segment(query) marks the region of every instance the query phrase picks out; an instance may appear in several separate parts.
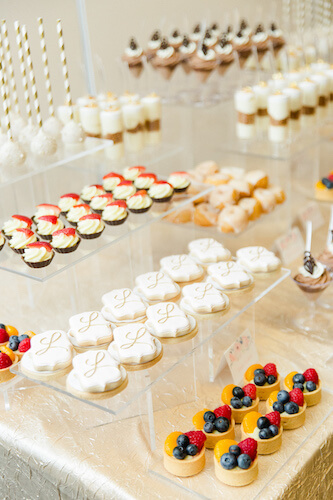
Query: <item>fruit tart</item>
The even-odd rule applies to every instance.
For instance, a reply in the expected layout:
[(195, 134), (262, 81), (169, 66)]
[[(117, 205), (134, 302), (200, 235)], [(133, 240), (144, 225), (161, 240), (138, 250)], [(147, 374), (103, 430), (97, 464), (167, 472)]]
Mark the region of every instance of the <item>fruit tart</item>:
[(165, 442), (163, 455), (164, 457), (164, 466), (167, 471), (172, 474), (181, 477), (187, 477), (192, 476), (202, 471), (205, 465), (205, 445), (206, 437), (204, 433), (200, 431), (191, 431), (186, 433), (176, 432), (169, 434)]
[(10, 370), (12, 366), (18, 363), (19, 358), (11, 349), (6, 346), (2, 345), (0, 348), (0, 383), (7, 382), (15, 376)]
[(231, 486), (244, 486), (249, 484), (257, 478), (258, 474), (257, 443), (253, 438), (248, 438), (238, 443), (231, 439), (222, 439), (215, 445), (214, 452), (214, 464), (216, 477), (222, 482)]
[(196, 430), (202, 430), (206, 437), (205, 446), (207, 448), (214, 448), (217, 442), (223, 439), (234, 439), (235, 435), (235, 422), (232, 416), (232, 411), (229, 405), (224, 405), (212, 411), (206, 408), (203, 410), (198, 412), (193, 416), (192, 421)]
[(305, 403), (306, 401), (307, 406), (313, 406), (317, 404), (321, 401), (321, 393), (322, 385), (316, 370), (312, 368), (308, 368), (303, 374), (295, 371), (290, 373), (285, 377), (284, 382), (285, 389), (289, 391), (293, 389), (298, 388), (303, 392)]
[(233, 384), (229, 384), (224, 388), (222, 392), (221, 397), (223, 403), (231, 406), (232, 412), (232, 416), (236, 423), (241, 423), (243, 419), (246, 414), (252, 411), (258, 411), (259, 399), (256, 393), (256, 386), (253, 384), (247, 384), (242, 388)]
[(269, 412), (276, 411), (280, 412), (282, 425), (284, 430), (295, 429), (303, 425), (305, 421), (306, 414), (305, 412), (307, 404), (304, 400), (303, 392), (298, 387), (289, 392), (285, 390), (277, 391), (272, 392), (266, 402), (267, 410)]
[(280, 388), (280, 376), (277, 371), (276, 365), (273, 363), (269, 363), (264, 366), (257, 364), (251, 365), (247, 370), (244, 375), (244, 382), (247, 383), (255, 384), (256, 388), (257, 394), (260, 400), (265, 400), (268, 398), (272, 391), (279, 390)]
[(27, 331), (23, 334), (19, 335), (17, 331), (9, 335), (9, 340), (6, 346), (13, 351), (17, 355), (20, 360), (26, 351), (30, 350), (31, 345), (31, 338), (36, 334), (31, 331)]
[(241, 425), (242, 438), (247, 438), (249, 437), (257, 441), (257, 450), (258, 454), (265, 455), (273, 453), (279, 450), (282, 444), (282, 432), (281, 417), (279, 411), (274, 411), (263, 416), (263, 414), (254, 411), (249, 413), (245, 416)]

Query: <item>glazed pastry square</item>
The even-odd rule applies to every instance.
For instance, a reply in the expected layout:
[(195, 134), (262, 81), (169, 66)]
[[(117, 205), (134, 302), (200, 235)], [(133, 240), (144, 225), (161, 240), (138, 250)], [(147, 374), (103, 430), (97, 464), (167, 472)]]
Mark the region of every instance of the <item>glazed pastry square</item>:
[(55, 371), (66, 367), (71, 364), (73, 348), (65, 332), (58, 330), (50, 330), (38, 335), (33, 336), (31, 339), (31, 347), (29, 351), (33, 366), (36, 371)]
[(203, 274), (203, 270), (192, 258), (185, 254), (181, 254), (179, 255), (174, 255), (163, 258), (160, 260), (160, 264), (163, 271), (167, 273), (175, 282), (186, 282), (195, 280), (201, 278)]
[(208, 263), (213, 263), (221, 261), (227, 261), (231, 258), (231, 254), (229, 250), (225, 248), (222, 244), (212, 238), (204, 238), (195, 240), (189, 243), (188, 248), (190, 253), (190, 257), (194, 258), (205, 264)]
[(155, 358), (161, 352), (161, 346), (158, 340), (152, 336), (143, 324), (139, 323), (130, 324), (115, 328), (114, 333), (114, 340), (110, 345), (108, 349), (110, 354), (120, 361), (122, 363), (129, 363), (138, 364), (147, 362)]
[(78, 346), (94, 346), (109, 342), (112, 340), (112, 331), (110, 323), (106, 321), (100, 312), (94, 311), (81, 313), (73, 316), (69, 319), (70, 330), (68, 335), (74, 337), (75, 341)]
[(248, 269), (253, 272), (267, 272), (276, 270), (280, 266), (281, 262), (279, 258), (272, 252), (268, 251), (266, 248), (259, 246), (252, 246), (250, 247), (246, 247), (239, 249), (236, 253), (239, 263), (244, 266)]
[(102, 296), (102, 300), (105, 307), (102, 311), (110, 312), (116, 321), (133, 320), (145, 316), (146, 310), (146, 306), (139, 296), (134, 293), (131, 289), (127, 288), (113, 290)]
[(150, 332), (159, 337), (177, 337), (185, 335), (194, 329), (196, 325), (195, 319), (188, 316), (175, 304), (171, 302), (165, 302), (150, 306), (147, 309), (147, 318), (146, 325)]
[(218, 290), (210, 283), (198, 283), (185, 286), (182, 291), (183, 297), (181, 304), (182, 307), (190, 312), (201, 314), (207, 314), (221, 311), (227, 307), (229, 301), (227, 297)]
[(207, 269), (207, 272), (212, 279), (214, 283), (216, 283), (223, 288), (228, 289), (239, 288), (250, 285), (254, 281), (250, 273), (249, 273), (239, 264), (236, 262), (231, 261), (227, 262), (222, 262), (215, 264), (210, 265)]
[(137, 288), (138, 292), (142, 294), (148, 301), (160, 300), (162, 301), (171, 299), (177, 296), (180, 291), (179, 287), (168, 275), (161, 271), (157, 272), (151, 272), (143, 274), (138, 276), (135, 281)]
[(96, 350), (94, 351), (88, 351), (74, 357), (73, 362), (73, 373), (78, 381), (83, 392), (102, 392), (110, 390), (122, 382), (122, 374), (117, 361), (105, 350)]

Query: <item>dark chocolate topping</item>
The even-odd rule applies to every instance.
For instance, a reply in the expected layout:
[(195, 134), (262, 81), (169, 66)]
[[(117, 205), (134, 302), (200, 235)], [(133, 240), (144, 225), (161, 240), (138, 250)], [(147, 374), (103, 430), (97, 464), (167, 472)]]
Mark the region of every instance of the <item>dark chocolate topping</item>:
[(160, 31), (158, 30), (156, 30), (153, 34), (151, 38), (152, 41), (156, 41), (160, 39), (161, 38)]
[(271, 31), (273, 31), (277, 30), (277, 27), (275, 23), (273, 22), (272, 22), (270, 27)]
[(240, 24), (240, 30), (243, 30), (247, 28), (248, 26), (248, 24), (246, 20), (244, 19), (243, 19)]
[(210, 28), (212, 30), (218, 30), (219, 27), (218, 22), (217, 24), (216, 22), (212, 24)]
[(190, 41), (187, 35), (184, 35), (182, 44), (184, 47), (188, 47), (190, 43)]
[(207, 38), (210, 39), (212, 37), (211, 33), (209, 29), (207, 29), (205, 33), (205, 37), (203, 38)]
[(200, 24), (197, 24), (194, 29), (193, 32), (194, 33), (200, 33), (201, 29), (201, 28)]
[(262, 24), (259, 24), (256, 29), (255, 32), (255, 34), (262, 33), (264, 32), (264, 29)]
[(168, 48), (169, 46), (168, 42), (166, 38), (163, 38), (160, 48), (160, 49), (164, 50)]
[(202, 47), (201, 49), (204, 55), (207, 55), (208, 51), (208, 48), (203, 42)]
[(228, 46), (228, 41), (225, 36), (222, 36), (220, 40), (219, 39), (219, 44), (221, 48), (224, 48), (227, 44)]
[(228, 25), (227, 29), (227, 33), (231, 33), (232, 31), (232, 26), (230, 25)]
[(176, 38), (180, 36), (180, 34), (178, 30), (177, 29), (173, 31), (172, 36), (174, 38)]
[(130, 42), (129, 46), (131, 50), (136, 50), (138, 47), (137, 43), (134, 37), (133, 36), (130, 40)]
[(236, 35), (239, 39), (240, 38), (244, 36), (242, 29), (241, 31), (240, 29)]
[(309, 251), (305, 251), (304, 254), (304, 266), (305, 270), (309, 272), (311, 274), (313, 274), (316, 263), (314, 259)]
[(331, 230), (331, 241), (333, 244), (333, 230)]

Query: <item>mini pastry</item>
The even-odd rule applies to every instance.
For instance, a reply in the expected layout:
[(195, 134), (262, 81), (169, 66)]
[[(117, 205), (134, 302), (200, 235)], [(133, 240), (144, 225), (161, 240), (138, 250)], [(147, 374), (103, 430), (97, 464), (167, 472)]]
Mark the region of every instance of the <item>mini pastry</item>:
[(98, 214), (89, 214), (80, 218), (77, 224), (77, 232), (80, 237), (86, 239), (94, 239), (100, 236), (103, 232), (105, 228), (104, 222), (101, 220), (101, 216)]
[(131, 167), (126, 167), (124, 170), (124, 176), (125, 180), (130, 181), (135, 181), (136, 178), (141, 174), (145, 173), (146, 169), (146, 167), (142, 166), (133, 166)]
[(215, 445), (214, 452), (214, 465), (216, 477), (223, 483), (232, 486), (240, 487), (248, 485), (256, 479), (258, 475), (257, 442), (253, 438), (248, 438), (238, 443), (231, 439), (222, 439)]
[(77, 204), (79, 205), (74, 205), (68, 212), (66, 216), (67, 220), (71, 225), (76, 226), (81, 217), (82, 217), (91, 213), (90, 206), (87, 204)]
[(224, 184), (216, 187), (209, 195), (209, 203), (215, 208), (221, 210), (229, 205), (233, 205), (239, 200), (239, 196), (234, 188), (228, 184)]
[(37, 238), (33, 231), (27, 228), (19, 228), (14, 231), (12, 236), (8, 243), (10, 248), (16, 253), (23, 254), (25, 247), (30, 243), (36, 242)]
[(166, 38), (163, 38), (161, 45), (155, 56), (152, 60), (152, 64), (158, 71), (164, 79), (169, 80), (171, 77), (176, 67), (180, 61), (180, 56), (178, 52), (174, 48), (170, 46)]
[(243, 419), (246, 414), (252, 411), (258, 411), (259, 399), (256, 393), (256, 386), (253, 384), (247, 384), (242, 388), (233, 384), (228, 384), (223, 390), (221, 396), (222, 402), (230, 406), (232, 411), (232, 416), (236, 423), (241, 423)]
[(22, 260), (30, 267), (35, 268), (40, 268), (48, 266), (51, 262), (54, 256), (54, 252), (51, 245), (46, 242), (37, 242), (39, 241), (29, 244), (25, 247), (24, 252), (22, 256)]
[(9, 348), (4, 346), (0, 346), (0, 383), (6, 382), (12, 379), (16, 375), (9, 370), (14, 365), (18, 363), (19, 357)]
[(212, 207), (210, 203), (201, 203), (196, 206), (194, 211), (193, 218), (194, 223), (200, 226), (213, 226), (217, 224), (218, 214), (218, 210)]
[(81, 242), (80, 238), (76, 234), (75, 228), (64, 228), (53, 232), (51, 244), (54, 250), (58, 253), (70, 253), (76, 250)]
[(62, 214), (67, 214), (70, 210), (72, 208), (79, 203), (80, 197), (78, 194), (72, 193), (61, 195), (58, 205), (60, 209)]
[(285, 41), (282, 30), (277, 27), (276, 23), (271, 23), (270, 29), (269, 31), (269, 35), (273, 44), (274, 54), (276, 57), (278, 53), (285, 44)]
[(236, 255), (239, 263), (252, 272), (258, 273), (265, 272), (270, 272), (274, 271), (280, 267), (281, 263), (280, 259), (276, 257), (274, 253), (269, 251), (265, 248), (260, 246), (255, 246), (251, 247), (245, 247), (237, 250)]
[(54, 232), (64, 228), (64, 224), (57, 216), (53, 215), (44, 215), (40, 216), (36, 219), (37, 227), (36, 232), (41, 238), (47, 240), (51, 240)]
[(328, 286), (331, 280), (331, 277), (329, 272), (324, 265), (319, 262), (315, 260), (309, 252), (305, 252), (304, 259), (304, 265), (298, 269), (298, 273), (294, 276), (294, 280), (295, 280), (302, 291), (306, 293), (320, 293), (324, 288)]
[(108, 205), (106, 207), (103, 211), (102, 215), (102, 219), (106, 224), (111, 225), (119, 225), (123, 224), (126, 220), (128, 216), (127, 205), (124, 200), (118, 200), (112, 202)]
[(0, 233), (0, 251), (2, 250), (5, 244), (5, 240), (6, 241), (1, 231)]
[(190, 73), (191, 72), (191, 68), (189, 64), (190, 59), (196, 51), (197, 47), (196, 43), (190, 40), (187, 35), (184, 35), (182, 44), (180, 48), (179, 47), (179, 52), (181, 59), (181, 65), (186, 74)]
[(143, 321), (146, 317), (146, 305), (142, 299), (129, 288), (124, 288), (120, 289), (116, 289), (103, 295), (102, 300), (104, 306), (102, 310), (102, 314), (107, 320), (117, 324), (125, 323), (136, 321)]
[(219, 228), (222, 232), (229, 233), (239, 233), (245, 230), (249, 222), (249, 218), (246, 211), (240, 206), (236, 205), (237, 206), (228, 206), (223, 209), (220, 213), (218, 217), (217, 224)]
[(233, 47), (237, 52), (239, 60), (240, 67), (243, 68), (247, 60), (251, 54), (252, 48), (252, 43), (249, 36), (243, 30), (239, 30), (235, 37), (232, 39), (232, 43)]
[(31, 348), (23, 357), (21, 361), (21, 368), (23, 373), (33, 378), (45, 380), (61, 376), (69, 370), (71, 366), (73, 354), (73, 348), (64, 331), (57, 330), (50, 330), (43, 333), (36, 335), (31, 338)]
[(123, 105), (122, 109), (122, 113), (125, 131), (124, 140), (125, 138), (125, 147), (128, 151), (137, 153), (143, 149), (145, 144), (145, 120), (144, 107), (141, 101), (130, 101)]
[(284, 192), (280, 187), (276, 186), (270, 186), (267, 190), (271, 192), (274, 196), (277, 204), (281, 204), (285, 201), (286, 197)]
[(220, 172), (207, 176), (204, 181), (205, 183), (210, 184), (214, 186), (218, 186), (226, 184), (230, 181), (230, 176), (227, 174)]
[(214, 448), (217, 442), (223, 439), (235, 439), (235, 425), (230, 406), (225, 405), (217, 408), (213, 411), (206, 408), (204, 410), (200, 411), (193, 416), (192, 422), (196, 430), (202, 430), (206, 437), (205, 444), (206, 448)]
[(201, 25), (199, 24), (197, 24), (194, 28), (192, 33), (190, 34), (190, 38), (193, 42), (198, 43), (202, 37), (201, 29)]
[(250, 139), (254, 137), (255, 131), (255, 121), (257, 110), (257, 106), (256, 97), (254, 92), (252, 88), (248, 87), (245, 87), (240, 90), (236, 91), (234, 97), (235, 107), (237, 114), (237, 136), (241, 139)]
[(244, 382), (254, 384), (256, 387), (257, 395), (260, 400), (265, 400), (268, 398), (272, 391), (280, 389), (280, 376), (277, 371), (276, 365), (272, 363), (268, 363), (263, 367), (262, 365), (258, 364), (251, 365), (246, 371), (244, 375)]
[(134, 194), (127, 199), (127, 206), (129, 210), (133, 213), (142, 213), (147, 212), (152, 205), (152, 200), (145, 190), (139, 190)]
[(130, 71), (136, 79), (140, 76), (143, 69), (142, 57), (144, 56), (143, 50), (138, 44), (133, 36), (130, 40), (129, 46), (125, 50), (122, 56), (122, 60), (127, 63)]
[(189, 62), (190, 67), (195, 72), (198, 77), (199, 81), (203, 84), (208, 78), (217, 65), (217, 61), (215, 51), (203, 43), (197, 51), (191, 58)]
[(14, 231), (19, 228), (26, 228), (30, 229), (32, 225), (32, 221), (30, 218), (20, 215), (13, 215), (9, 220), (4, 223), (2, 228), (2, 232), (7, 239), (10, 239), (12, 236)]
[(264, 171), (260, 170), (251, 170), (245, 174), (245, 180), (254, 188), (252, 189), (261, 188), (267, 188), (268, 186), (268, 177), (266, 173)]
[(149, 173), (144, 173), (146, 172), (139, 174), (134, 181), (134, 186), (139, 190), (143, 190), (141, 189), (147, 190), (157, 181), (157, 177), (155, 174)]
[(196, 331), (197, 326), (196, 321), (192, 316), (185, 314), (174, 302), (164, 302), (148, 306), (146, 313), (147, 315), (147, 320), (145, 324), (151, 334), (160, 338), (173, 338), (182, 337)]
[(257, 451), (259, 455), (266, 455), (271, 454), (279, 450), (282, 444), (282, 432), (281, 417), (279, 411), (274, 411), (263, 416), (263, 414), (254, 411), (247, 414), (244, 418), (241, 425), (242, 439), (251, 438), (257, 440)]
[(272, 392), (266, 402), (267, 412), (276, 411), (280, 413), (282, 425), (284, 430), (295, 429), (303, 425), (305, 421), (307, 404), (304, 400), (303, 392), (298, 387), (288, 392), (284, 390)]
[(69, 320), (69, 327), (68, 336), (74, 346), (74, 347), (89, 348), (108, 344), (113, 340), (112, 329), (110, 323), (106, 321), (100, 312), (96, 311), (89, 312), (86, 312), (74, 315)]
[(136, 189), (133, 184), (131, 180), (124, 180), (126, 181), (122, 181), (114, 188), (113, 192), (113, 196), (115, 200), (126, 200), (131, 196), (136, 193)]
[(223, 261), (229, 261), (231, 258), (231, 252), (220, 243), (212, 238), (202, 238), (195, 240), (191, 241), (188, 245), (189, 255), (194, 259), (201, 265), (207, 265)]
[(101, 129), (102, 133), (102, 137), (113, 142), (110, 146), (106, 148), (106, 154), (109, 159), (113, 160), (117, 160), (121, 159), (124, 155), (124, 126), (123, 122), (122, 109), (117, 105), (117, 101), (115, 101), (112, 106), (110, 102), (100, 111)]
[(148, 192), (149, 196), (153, 199), (154, 202), (158, 202), (161, 203), (170, 201), (174, 193), (174, 189), (172, 185), (165, 181), (161, 180), (154, 182), (154, 183), (150, 188)]
[(219, 168), (218, 164), (214, 161), (205, 161), (198, 164), (195, 168), (195, 172), (199, 174), (201, 177), (203, 179), (209, 175), (212, 175), (219, 172)]
[(207, 29), (204, 36), (203, 40), (203, 44), (204, 44), (209, 48), (214, 48), (217, 43), (218, 40), (216, 35), (209, 29)]
[(162, 41), (160, 31), (156, 30), (152, 35), (149, 41), (148, 41), (146, 53), (147, 59), (148, 60), (152, 59), (156, 54), (158, 50), (160, 47)]
[(97, 103), (93, 102), (83, 106), (79, 106), (79, 113), (81, 126), (88, 137), (101, 138), (101, 126), (100, 113), (100, 109)]
[(242, 208), (247, 214), (248, 218), (250, 221), (255, 220), (261, 216), (262, 212), (262, 210), (261, 205), (257, 199), (251, 197), (249, 198), (243, 198), (238, 202), (238, 206)]
[(169, 434), (164, 444), (163, 459), (164, 467), (169, 473), (179, 477), (190, 477), (202, 471), (205, 465), (205, 447), (206, 435), (201, 431), (192, 431), (184, 433), (175, 431)]
[(99, 195), (93, 197), (90, 203), (90, 208), (96, 213), (101, 214), (108, 204), (112, 202), (113, 198), (112, 194), (110, 193), (107, 193)]
[(326, 176), (328, 177), (324, 177), (319, 181), (315, 184), (315, 196), (317, 200), (324, 201), (333, 202), (333, 171)]
[(253, 45), (257, 48), (259, 62), (261, 61), (264, 55), (265, 55), (269, 48), (269, 39), (268, 35), (264, 30), (263, 25), (259, 24), (256, 29), (252, 36), (252, 41)]
[(253, 195), (254, 199), (256, 199), (260, 204), (262, 211), (262, 212), (267, 213), (271, 212), (275, 207), (277, 202), (276, 201), (276, 197), (274, 193), (269, 189), (258, 188), (254, 190)]
[(187, 172), (173, 172), (168, 178), (168, 183), (174, 188), (174, 192), (177, 193), (185, 192), (189, 187), (191, 182)]
[(168, 40), (170, 46), (174, 48), (175, 50), (179, 49), (182, 43), (183, 38), (179, 31), (176, 28), (172, 33)]
[(57, 149), (57, 142), (55, 138), (50, 136), (51, 135), (46, 134), (41, 127), (38, 132), (32, 139), (30, 145), (30, 149), (33, 155), (43, 158), (53, 155)]
[(236, 262), (233, 261), (221, 262), (214, 264), (208, 265), (207, 272), (211, 279), (213, 284), (219, 288), (227, 290), (238, 289), (243, 288), (249, 286), (253, 283), (253, 277), (240, 265)]
[(312, 368), (308, 368), (303, 374), (295, 371), (290, 373), (285, 377), (284, 382), (285, 389), (290, 392), (292, 389), (299, 388), (303, 393), (304, 399), (308, 407), (313, 406), (317, 404), (321, 401), (321, 395), (322, 385), (316, 370)]
[(306, 115), (308, 117), (314, 117), (318, 103), (318, 91), (317, 84), (309, 79), (307, 77), (305, 80), (298, 82), (298, 86), (301, 90), (302, 106), (302, 115)]
[(234, 61), (234, 57), (232, 44), (228, 41), (226, 37), (223, 36), (218, 42), (215, 48), (218, 64), (218, 71), (220, 75), (224, 75), (227, 70)]
[(127, 375), (125, 369), (121, 367), (117, 361), (105, 350), (92, 350), (76, 355), (73, 360), (73, 369), (67, 377), (66, 384), (67, 390), (76, 396), (86, 399), (100, 399), (106, 397), (110, 397), (116, 394), (125, 387), (125, 383), (127, 379)]
[[(253, 86), (253, 90), (256, 98), (257, 112), (258, 117), (267, 117), (268, 113), (267, 109), (268, 107), (268, 97), (270, 94), (270, 89), (266, 81), (260, 81), (258, 84)], [(262, 127), (267, 127), (267, 121), (260, 121), (259, 124), (262, 124)]]
[(229, 166), (231, 167), (223, 167), (220, 169), (220, 173), (227, 175), (229, 178), (236, 179), (243, 179), (245, 175), (245, 171), (243, 168), (239, 167)]
[(240, 199), (246, 197), (250, 197), (252, 192), (252, 188), (250, 184), (246, 181), (239, 179), (232, 179), (228, 184), (229, 186), (233, 188), (236, 192), (237, 199)]
[(86, 135), (80, 123), (76, 123), (74, 120), (70, 120), (64, 126), (61, 133), (62, 140), (66, 148), (76, 147), (81, 146), (84, 142)]
[(268, 107), (269, 123), (268, 136), (270, 141), (277, 142), (282, 142), (287, 140), (288, 136), (288, 127), (290, 112), (289, 98), (286, 94), (285, 96), (281, 91), (277, 91), (268, 97)]
[(185, 254), (178, 255), (174, 255), (162, 258), (160, 261), (161, 269), (171, 277), (175, 282), (180, 283), (185, 283), (203, 279), (202, 278), (204, 273), (202, 267), (195, 262), (192, 258)]
[(85, 186), (82, 190), (80, 196), (82, 200), (86, 203), (90, 203), (93, 197), (98, 195), (105, 194), (105, 191), (102, 185), (92, 185), (88, 186)]
[(103, 178), (103, 187), (107, 193), (113, 192), (114, 188), (121, 182), (125, 180), (123, 176), (113, 172), (108, 173), (110, 174), (106, 174)]
[(318, 73), (314, 73), (316, 74), (311, 74), (311, 80), (317, 83), (318, 93), (318, 103), (319, 109), (327, 106), (329, 101), (329, 81), (328, 77), (324, 74)]
[(202, 316), (203, 315), (209, 315), (225, 311), (229, 305), (229, 301), (228, 297), (217, 289), (210, 283), (197, 283), (185, 286), (182, 290), (182, 299), (180, 303), (181, 309), (190, 314)]
[(291, 83), (288, 88), (283, 89), (283, 93), (288, 97), (289, 101), (290, 119), (294, 121), (299, 120), (301, 113), (302, 104), (301, 97), (301, 92), (299, 88), (296, 83)]
[(49, 215), (59, 217), (60, 215), (61, 210), (58, 206), (50, 204), (45, 204), (45, 203), (36, 206), (36, 211), (33, 217), (35, 224), (37, 224), (37, 219), (42, 216)]
[(137, 276), (135, 280), (136, 287), (135, 291), (144, 297), (150, 304), (162, 301), (170, 301), (179, 298), (180, 288), (166, 273), (159, 271), (157, 272), (150, 272)]
[(109, 345), (108, 350), (112, 357), (127, 367), (134, 367), (147, 368), (151, 366), (153, 361), (156, 362), (160, 359), (162, 352), (162, 346), (159, 340), (151, 335), (142, 323), (133, 323), (115, 328), (113, 332), (114, 338), (113, 342)]

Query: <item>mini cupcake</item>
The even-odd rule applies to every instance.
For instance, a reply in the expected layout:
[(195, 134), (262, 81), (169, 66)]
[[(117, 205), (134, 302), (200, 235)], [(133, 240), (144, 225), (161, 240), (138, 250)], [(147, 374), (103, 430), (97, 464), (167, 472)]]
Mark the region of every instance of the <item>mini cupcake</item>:
[(166, 202), (170, 201), (174, 193), (174, 189), (173, 187), (169, 182), (161, 180), (162, 181), (156, 181), (151, 187), (148, 192), (148, 195), (152, 198), (154, 202)]
[(232, 44), (228, 41), (226, 37), (222, 37), (219, 42), (215, 47), (215, 51), (217, 56), (219, 67), (218, 65), (218, 70), (219, 74), (223, 75), (229, 67), (234, 61), (233, 49)]
[(125, 180), (123, 176), (119, 174), (112, 172), (110, 172), (103, 177), (103, 187), (107, 193), (108, 193), (112, 192), (119, 183)]
[(130, 40), (129, 46), (126, 48), (122, 56), (122, 60), (128, 64), (129, 69), (135, 78), (139, 77), (143, 69), (142, 59), (144, 55), (143, 49), (139, 46), (135, 39), (133, 36)]
[(177, 65), (180, 61), (180, 56), (178, 52), (171, 46), (169, 44), (166, 38), (164, 38), (160, 47), (152, 61), (153, 66), (155, 67), (164, 79), (169, 80), (171, 77)]
[(91, 213), (90, 205), (86, 204), (77, 204), (79, 205), (74, 205), (69, 211), (67, 214), (67, 220), (71, 225), (76, 226), (81, 217), (82, 217)]
[(201, 47), (197, 51), (190, 60), (189, 63), (191, 67), (196, 73), (201, 83), (205, 82), (213, 70), (217, 65), (217, 61), (215, 51), (209, 48), (203, 43)]
[(105, 223), (109, 225), (120, 225), (124, 223), (128, 216), (127, 207), (127, 203), (123, 200), (118, 200), (110, 203), (104, 210), (102, 214), (102, 218)]
[(101, 235), (105, 228), (104, 222), (101, 220), (101, 216), (98, 214), (89, 214), (82, 217), (79, 221), (77, 225), (77, 230), (78, 234), (81, 238), (88, 239), (95, 239)]
[(195, 42), (190, 40), (188, 36), (184, 35), (183, 41), (181, 46), (179, 50), (179, 52), (181, 59), (181, 63), (182, 67), (187, 74), (191, 72), (191, 68), (188, 63), (190, 59), (196, 51), (197, 47)]
[(46, 242), (36, 242), (28, 244), (24, 251), (22, 256), (22, 260), (30, 267), (35, 268), (40, 268), (48, 266), (51, 262), (54, 256), (54, 252), (51, 245)]
[(259, 62), (260, 62), (267, 51), (268, 51), (269, 47), (269, 38), (268, 34), (264, 31), (262, 24), (259, 24), (256, 29), (254, 34), (252, 36), (252, 41), (253, 45), (257, 48)]
[(2, 232), (4, 236), (9, 240), (12, 236), (14, 231), (18, 229), (19, 228), (31, 228), (32, 224), (33, 223), (31, 219), (25, 216), (19, 215), (13, 215), (9, 220), (5, 222), (2, 228)]
[(80, 195), (73, 193), (69, 193), (61, 196), (58, 205), (60, 209), (62, 214), (67, 214), (73, 206), (77, 205), (80, 199)]
[(152, 205), (152, 200), (145, 190), (140, 190), (135, 193), (135, 194), (128, 198), (127, 203), (128, 208), (131, 212), (136, 213), (142, 213), (148, 211), (149, 209)]
[(139, 190), (143, 190), (141, 189), (147, 190), (157, 181), (157, 177), (155, 174), (149, 173), (142, 173), (136, 178), (134, 182), (134, 186)]
[(79, 245), (81, 240), (76, 234), (75, 228), (64, 228), (59, 230), (58, 230), (53, 233), (52, 238), (51, 244), (54, 250), (59, 253), (70, 253), (76, 250)]
[(0, 233), (0, 251), (2, 250), (5, 244), (5, 239), (2, 233)]
[(210, 29), (206, 30), (203, 42), (208, 48), (212, 48), (216, 45), (218, 40), (216, 35), (210, 30), (208, 30)]
[(157, 50), (159, 50), (162, 41), (160, 31), (156, 30), (152, 35), (147, 45), (146, 55), (148, 60), (152, 59), (156, 54)]
[(46, 240), (51, 240), (53, 232), (58, 230), (63, 229), (64, 225), (62, 221), (57, 217), (53, 215), (46, 215), (38, 218), (37, 221), (37, 234), (42, 238)]
[(243, 68), (247, 60), (251, 54), (252, 44), (250, 37), (245, 31), (241, 30), (240, 30), (233, 39), (232, 41), (233, 47), (237, 52), (238, 54), (240, 67)]
[(172, 33), (168, 40), (170, 46), (174, 48), (175, 50), (179, 49), (181, 45), (183, 40), (182, 36), (178, 30), (179, 29), (175, 29)]
[(178, 172), (172, 172), (168, 179), (169, 184), (173, 186), (175, 193), (179, 193), (184, 192), (187, 190), (191, 183), (190, 178), (187, 172), (183, 172), (182, 171)]
[(198, 24), (194, 27), (193, 31), (190, 36), (191, 41), (197, 43), (201, 40), (202, 36), (201, 30), (201, 26), (202, 25)]
[(32, 218), (36, 225), (36, 223), (37, 219), (42, 216), (47, 215), (52, 215), (58, 217), (59, 217), (61, 210), (58, 206), (44, 203), (45, 204), (40, 204), (36, 206), (36, 211)]
[(37, 241), (37, 238), (33, 231), (27, 228), (18, 228), (13, 234), (12, 238), (10, 239), (9, 246), (14, 252), (21, 254), (23, 254), (24, 250), (25, 247), (29, 244)]
[(125, 180), (130, 181), (134, 181), (138, 176), (146, 171), (146, 167), (142, 166), (133, 166), (131, 167), (126, 167), (124, 170), (124, 176)]
[(115, 187), (115, 188), (113, 192), (113, 196), (115, 200), (126, 200), (136, 192), (136, 189), (133, 184), (131, 180), (126, 180), (121, 182)]
[(105, 191), (102, 185), (92, 185), (88, 186), (85, 186), (82, 190), (80, 196), (82, 200), (86, 203), (90, 203), (93, 197), (98, 195), (105, 194)]
[(101, 215), (103, 211), (107, 205), (111, 202), (112, 202), (113, 198), (112, 194), (108, 193), (104, 193), (106, 194), (99, 195), (92, 198), (90, 205), (91, 209), (95, 212)]

